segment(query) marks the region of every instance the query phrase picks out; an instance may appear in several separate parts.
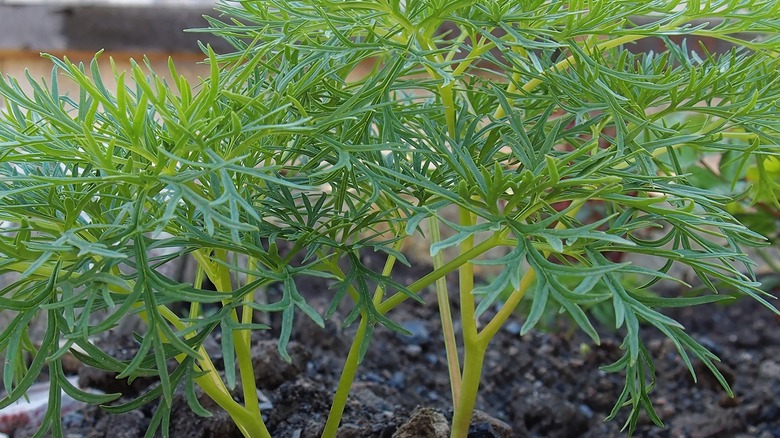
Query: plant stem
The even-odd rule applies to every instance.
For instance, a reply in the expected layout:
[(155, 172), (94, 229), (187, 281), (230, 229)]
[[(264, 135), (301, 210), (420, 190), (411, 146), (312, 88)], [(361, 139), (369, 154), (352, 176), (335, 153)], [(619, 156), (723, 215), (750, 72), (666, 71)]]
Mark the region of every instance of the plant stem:
[(536, 278), (536, 271), (530, 268), (523, 276), (518, 287), (509, 297), (504, 303), (499, 311), (490, 321), (480, 333), (479, 337), (482, 342), (489, 343), (513, 312)]
[[(474, 288), (474, 272), (472, 263), (469, 261), (459, 266), (459, 289), (461, 317), (464, 342), (468, 344), (467, 340), (477, 337), (477, 323), (475, 315), (475, 304), (472, 292)], [(470, 211), (460, 208), (460, 224), (467, 227), (474, 225), (476, 221), (473, 215)], [(459, 247), (461, 254), (469, 252), (474, 246), (474, 236), (472, 234), (461, 243)]]
[[(449, 375), (453, 402), (453, 407), (456, 407), (458, 402), (461, 384), (461, 371), (459, 362), (457, 345), (454, 326), (452, 318), (446, 277), (440, 277), (435, 283), (440, 318), (444, 340)], [(431, 244), (441, 241), (440, 225), (436, 216), (432, 216), (429, 220), (430, 228)], [(434, 269), (441, 269), (444, 263), (443, 258), (443, 252), (439, 251), (433, 258)]]
[[(366, 336), (368, 324), (368, 320), (367, 315), (363, 311), (358, 328), (348, 353), (331, 407), (322, 437), (335, 437), (342, 417), (360, 360), (360, 350)], [(383, 268), (382, 275), (389, 276), (397, 260), (395, 256), (389, 255)], [(374, 306), (379, 305), (384, 295), (384, 288), (378, 284), (373, 297)], [(397, 251), (402, 247), (404, 239), (396, 241), (393, 245), (393, 249)], [(344, 275), (336, 263), (331, 271), (344, 278)]]
[[(518, 288), (510, 296), (496, 315), (481, 332), (477, 332), (473, 297), (469, 288), (467, 294), (463, 293), (464, 282), (461, 282), (461, 317), (463, 322), (464, 348), (464, 366), (460, 396), (454, 407), (454, 413), (451, 434), (451, 438), (463, 438), (467, 436), (478, 391), (484, 358), (487, 348), (493, 337), (511, 315), (537, 276), (533, 269), (529, 269), (522, 278)], [(574, 217), (587, 200), (575, 200), (566, 215), (570, 217)], [(473, 288), (473, 271), (470, 279), (466, 279), (465, 286)], [(555, 229), (565, 229), (565, 223), (560, 221), (556, 224)], [(461, 219), (465, 219), (462, 212)]]
[[(245, 335), (243, 330), (237, 332), (234, 338), (234, 349), (238, 364), (245, 406), (241, 408), (249, 413), (252, 420), (250, 424), (244, 427), (251, 426), (255, 431), (250, 437), (270, 437), (261, 415), (257, 393), (256, 383), (254, 379), (254, 369), (251, 357), (251, 337)], [(213, 257), (223, 263), (214, 263), (207, 257), (207, 251), (201, 250), (193, 253), (200, 266), (215, 286), (218, 292), (230, 292), (232, 288), (229, 269), (226, 265), (227, 259), (227, 253), (223, 250), (215, 250)], [(208, 373), (221, 382), (212, 364), (212, 368)], [(233, 321), (240, 322), (235, 310), (230, 313)], [(241, 318), (243, 322), (247, 316), (245, 308)], [(227, 412), (240, 424), (231, 411)], [(251, 318), (251, 311), (248, 316)], [(255, 436), (254, 433), (261, 433)]]
[[(271, 438), (261, 416), (257, 414), (236, 402), (220, 378), (218, 373), (205, 348), (201, 346), (198, 351), (199, 356), (198, 365), (202, 374), (194, 379), (196, 384), (213, 400), (223, 409), (227, 412), (244, 435), (248, 438)], [(179, 331), (187, 327), (171, 310), (164, 306), (158, 306), (158, 312)], [(181, 354), (174, 358), (180, 362), (184, 359), (185, 355)], [(190, 333), (184, 338), (190, 338), (196, 335)]]
[(365, 337), (368, 323), (368, 318), (363, 314), (344, 365), (334, 398), (322, 436), (324, 438), (336, 437), (338, 429), (348, 397), (359, 363), (360, 347)]
[[(231, 396), (220, 391), (209, 391), (209, 385), (207, 376), (203, 376), (193, 379), (204, 391), (211, 398), (228, 413), (239, 429), (246, 438), (271, 438), (271, 435), (263, 421), (259, 413), (253, 413), (233, 400)], [(232, 402), (234, 406), (229, 403)]]
[(482, 342), (476, 337), (465, 341), (464, 366), (460, 396), (454, 407), (454, 411), (451, 429), (451, 438), (467, 438), (479, 388), (482, 370), (487, 344)]
[[(487, 345), (505, 322), (511, 315), (533, 282), (536, 278), (536, 273), (533, 268), (529, 268), (522, 277), (519, 286), (510, 296), (499, 311), (479, 334), (481, 341)], [(577, 199), (572, 201), (569, 211), (566, 214), (567, 217), (575, 217), (587, 200), (585, 199)], [(559, 221), (554, 227), (557, 231), (566, 228), (565, 222)], [(546, 257), (550, 255), (549, 250), (542, 253)]]
[[(252, 324), (253, 310), (250, 305), (255, 299), (255, 292), (244, 295), (244, 304), (242, 307), (241, 324)], [(256, 260), (252, 257), (248, 257), (247, 264), (247, 271), (249, 272), (257, 266), (255, 266)], [(251, 337), (252, 329), (246, 329), (241, 332), (245, 339), (245, 342), (251, 343)], [(247, 273), (245, 283), (249, 284), (255, 280), (255, 276), (251, 274)]]
[(456, 115), (453, 88), (453, 82), (439, 88), (440, 96), (445, 113), (445, 117), (448, 130), (449, 136), (454, 139), (454, 135), (456, 128)]
[[(457, 269), (462, 265), (497, 246), (502, 242), (503, 237), (501, 233), (497, 233), (486, 240), (478, 244), (468, 251), (460, 255), (443, 265), (440, 269), (436, 269), (423, 277), (414, 282), (406, 288), (409, 292), (418, 293), (431, 284)], [(383, 314), (388, 312), (410, 297), (402, 292), (397, 292), (376, 308)]]
[(481, 55), (495, 47), (495, 43), (490, 41), (482, 45), (483, 38), (479, 37), (476, 43), (472, 49), (469, 53), (459, 64), (453, 71), (453, 76), (457, 77), (464, 73), (467, 68), (472, 64), (474, 60), (478, 59)]
[[(382, 276), (389, 277), (391, 274), (397, 260), (396, 256), (392, 255), (388, 255), (388, 257), (383, 268), (382, 272)], [(376, 289), (373, 298), (374, 305), (380, 305), (383, 298), (385, 291), (383, 286), (379, 284)], [(399, 239), (392, 246), (393, 251), (400, 251), (406, 239)]]
[[(247, 330), (236, 331), (236, 336), (234, 336), (234, 348), (239, 367), (245, 406), (249, 412), (256, 412), (260, 417), (259, 402), (257, 394), (257, 386), (254, 377), (254, 368), (251, 357), (251, 337), (244, 334), (250, 332)], [(215, 250), (214, 257), (223, 262), (217, 265), (217, 277), (211, 279), (218, 291), (224, 293), (232, 291), (232, 288), (229, 269), (226, 265), (227, 259), (227, 253), (223, 250)], [(236, 322), (240, 321), (234, 309), (231, 313), (231, 318)]]
[[(194, 379), (196, 384), (213, 400), (228, 413), (244, 436), (248, 438), (272, 438), (261, 417), (235, 401), (219, 375), (214, 365), (204, 347), (200, 346), (197, 351), (199, 356), (197, 360), (200, 375)], [(157, 310), (161, 316), (178, 330), (184, 330), (188, 327), (174, 312), (164, 305), (158, 305)], [(195, 252), (199, 264), (194, 284), (197, 288), (201, 286), (206, 267), (203, 263), (211, 263), (206, 259), (198, 258), (203, 255)], [(201, 308), (194, 302), (190, 309), (191, 317), (197, 317)], [(110, 285), (111, 290), (120, 293), (125, 292), (115, 285)], [(174, 357), (179, 363), (185, 359), (185, 354), (180, 354)], [(142, 320), (147, 321), (146, 312), (142, 310), (139, 314)], [(184, 335), (185, 339), (190, 339), (196, 335), (192, 333)], [(164, 340), (166, 336), (164, 333), (160, 333)], [(43, 268), (36, 269), (36, 274)], [(130, 288), (133, 282), (129, 280)], [(254, 381), (251, 387), (255, 387)]]
[[(464, 343), (464, 365), (459, 396), (453, 405), (454, 413), (451, 434), (451, 438), (465, 438), (468, 432), (481, 378), (482, 366), (487, 343), (481, 343), (478, 335), (475, 302), (472, 292), (474, 288), (474, 272), (472, 263), (468, 262), (459, 267), (459, 288), (461, 321)], [(474, 225), (476, 220), (472, 212), (462, 208), (459, 213), (461, 225), (468, 227)], [(474, 238), (472, 234), (461, 243), (459, 248), (461, 254), (467, 253), (474, 248)]]

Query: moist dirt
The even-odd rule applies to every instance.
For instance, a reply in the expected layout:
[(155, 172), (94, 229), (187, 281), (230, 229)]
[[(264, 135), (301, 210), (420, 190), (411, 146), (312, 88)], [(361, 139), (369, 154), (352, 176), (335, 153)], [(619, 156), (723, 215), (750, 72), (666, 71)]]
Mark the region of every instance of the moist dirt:
[[(642, 416), (635, 437), (706, 438), (713, 437), (780, 438), (780, 322), (774, 314), (754, 301), (743, 299), (728, 305), (709, 305), (666, 312), (684, 324), (688, 333), (723, 359), (718, 366), (736, 394), (731, 399), (702, 364), (694, 362), (699, 382), (695, 382), (671, 343), (649, 327), (642, 330), (657, 369), (657, 385), (650, 396), (666, 428), (659, 428)], [(562, 320), (546, 331), (537, 330), (520, 337), (521, 318), (508, 323), (494, 339), (487, 355), (470, 438), (513, 437), (620, 437), (627, 412), (621, 412), (614, 421), (604, 422), (623, 387), (623, 376), (599, 370), (620, 357), (621, 334), (601, 327), (602, 341), (598, 346)], [(425, 305), (406, 302), (389, 315), (413, 334), (405, 337), (380, 327), (375, 330), (373, 341), (358, 372), (340, 427), (339, 437), (444, 437), (452, 414), (444, 350), (435, 300), (427, 293)], [(324, 329), (299, 315), (289, 349), (293, 363), (286, 363), (277, 354), (278, 319), (270, 318), (272, 329), (253, 334), (253, 356), (257, 385), (264, 398), (264, 416), (274, 438), (318, 438), (327, 417), (333, 393), (355, 329), (328, 322)], [(113, 416), (94, 406), (64, 415), (65, 436), (72, 438), (142, 438), (157, 408), (155, 401), (135, 411)], [(216, 438), (241, 436), (229, 417), (202, 393), (198, 395), (201, 404), (214, 415), (206, 419), (190, 412), (182, 392), (174, 396), (170, 428), (172, 437)], [(124, 391), (129, 397), (141, 395), (157, 383), (146, 378), (129, 382), (118, 380), (114, 376), (84, 366), (77, 368), (81, 385), (107, 392)], [(103, 348), (121, 358), (132, 357), (134, 337), (114, 332), (101, 342)], [(325, 309), (333, 292), (328, 284), (314, 281), (299, 286), (315, 308)], [(216, 338), (208, 346), (218, 366), (223, 363)], [(12, 433), (12, 438), (31, 437), (35, 431), (24, 427)]]

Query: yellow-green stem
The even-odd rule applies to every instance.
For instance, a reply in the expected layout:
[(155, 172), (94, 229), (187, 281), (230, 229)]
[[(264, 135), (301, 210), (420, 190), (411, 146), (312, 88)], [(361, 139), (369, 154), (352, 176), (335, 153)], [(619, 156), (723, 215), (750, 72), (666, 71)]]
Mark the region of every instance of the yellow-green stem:
[(442, 101), (442, 105), (445, 111), (445, 116), (448, 132), (451, 138), (454, 138), (456, 127), (456, 115), (453, 88), (453, 84), (452, 82), (439, 88), (440, 96)]
[(465, 340), (464, 365), (462, 380), (462, 386), (459, 398), (455, 405), (451, 429), (451, 438), (467, 438), (481, 379), (482, 370), (487, 344), (481, 342), (477, 339)]
[(259, 412), (253, 413), (233, 400), (229, 393), (225, 393), (221, 391), (215, 391), (211, 390), (207, 376), (203, 376), (195, 379), (195, 383), (204, 390), (206, 394), (228, 413), (243, 435), (247, 438), (272, 438)]
[[(477, 322), (475, 316), (475, 304), (472, 292), (474, 288), (474, 274), (472, 262), (468, 261), (459, 267), (459, 290), (461, 317), (464, 341), (468, 346), (468, 339), (474, 339), (477, 335)], [(461, 208), (460, 213), (460, 224), (467, 227), (475, 225), (475, 219), (473, 214), (468, 210)], [(460, 244), (459, 248), (461, 254), (468, 252), (474, 247), (474, 236), (472, 234)]]
[[(452, 395), (453, 407), (456, 407), (460, 393), (461, 381), (461, 372), (458, 355), (457, 345), (454, 326), (452, 318), (446, 277), (440, 277), (435, 283), (440, 318), (444, 340), (449, 375)], [(436, 217), (432, 216), (429, 221), (430, 228), (431, 244), (441, 241), (440, 224)], [(433, 258), (434, 270), (441, 269), (444, 264), (443, 256), (443, 252), (439, 251)]]
[[(251, 357), (251, 337), (237, 331), (234, 341), (234, 348), (238, 364), (245, 405), (244, 409), (251, 414), (253, 418), (254, 428), (265, 432), (259, 437), (270, 437), (261, 416), (256, 384), (254, 377), (254, 368)], [(227, 260), (227, 253), (223, 250), (215, 250), (213, 257), (222, 263), (217, 263), (209, 259), (207, 252), (197, 251), (193, 253), (196, 260), (219, 292), (223, 293), (232, 291), (232, 286), (230, 278), (230, 271), (226, 264)], [(234, 322), (240, 322), (236, 312), (232, 311), (230, 315)], [(215, 370), (211, 370), (217, 379), (221, 380)], [(242, 319), (246, 316), (245, 310)], [(227, 412), (233, 417), (232, 412)]]
[[(486, 326), (479, 334), (479, 340), (486, 346), (501, 327), (512, 314), (519, 303), (536, 278), (536, 272), (530, 267), (522, 277), (517, 289), (511, 294), (502, 307)], [(575, 217), (587, 200), (583, 199), (578, 199), (573, 201), (570, 209), (566, 214), (567, 217)], [(565, 222), (559, 221), (554, 228), (559, 230), (566, 228)], [(546, 251), (542, 253), (545, 257), (549, 256), (550, 252)]]
[[(204, 347), (199, 347), (198, 352), (198, 365), (204, 373), (195, 379), (195, 383), (213, 400), (228, 413), (244, 436), (248, 438), (270, 438), (270, 434), (260, 416), (253, 411), (241, 405), (233, 399), (229, 391), (221, 380), (217, 371)], [(187, 327), (171, 310), (164, 306), (158, 306), (159, 313), (178, 330), (183, 330)], [(185, 359), (185, 354), (180, 354), (174, 357), (179, 363)], [(190, 339), (195, 335), (191, 333), (184, 337)], [(145, 316), (142, 311), (141, 318)]]
[[(486, 345), (482, 345), (479, 341), (474, 297), (472, 293), (474, 288), (474, 276), (473, 265), (469, 262), (465, 262), (459, 269), (459, 288), (461, 321), (464, 343), (464, 356), (463, 373), (461, 379), (461, 386), (458, 398), (454, 402), (454, 411), (451, 434), (455, 438), (463, 438), (467, 436), (481, 378), (482, 366)], [(473, 226), (476, 222), (474, 215), (468, 210), (461, 208), (460, 213), (460, 222), (464, 227)], [(459, 249), (461, 254), (467, 253), (474, 248), (474, 239), (473, 235), (461, 242)]]
[[(396, 256), (392, 255), (388, 255), (388, 257), (383, 268), (382, 273), (383, 276), (388, 277), (390, 276), (397, 260)], [(373, 297), (373, 301), (375, 306), (381, 304), (385, 292), (384, 288), (380, 283), (376, 289)], [(400, 251), (404, 243), (405, 239), (399, 239), (393, 244), (392, 249), (395, 251)]]
[[(189, 318), (192, 320), (194, 325), (194, 320), (200, 316), (201, 308), (201, 303), (197, 301), (192, 301), (190, 304)], [(193, 285), (194, 288), (201, 289), (204, 277), (204, 271), (202, 267), (198, 264)]]
[(366, 334), (368, 320), (366, 315), (362, 315), (359, 325), (351, 346), (345, 363), (343, 367), (340, 379), (322, 436), (324, 438), (332, 438), (336, 437), (338, 429), (349, 394), (350, 389), (355, 377), (359, 362), (360, 351), (360, 347)]
[[(254, 377), (254, 368), (251, 357), (251, 336), (245, 336), (241, 331), (237, 331), (236, 336), (234, 336), (234, 349), (238, 363), (241, 382), (245, 405), (249, 412), (256, 412), (260, 417), (259, 400), (257, 394), (257, 386)], [(232, 291), (230, 275), (230, 271), (226, 264), (227, 260), (227, 253), (223, 250), (216, 250), (213, 257), (222, 262), (216, 265), (217, 278), (211, 278), (216, 287), (218, 292), (226, 293)], [(234, 322), (240, 322), (235, 310), (230, 312)]]
[[(195, 379), (196, 384), (213, 400), (228, 413), (244, 436), (251, 438), (270, 438), (270, 435), (261, 417), (235, 401), (219, 375), (205, 348), (201, 346), (198, 350), (198, 366), (203, 373)], [(158, 313), (179, 331), (185, 330), (187, 327), (176, 314), (164, 305), (157, 305)], [(194, 283), (198, 288), (202, 282), (205, 268), (199, 261), (199, 266)], [(200, 311), (199, 306), (191, 306), (191, 317), (197, 317)], [(112, 292), (125, 293), (126, 291), (115, 285), (108, 286)], [(179, 363), (185, 359), (185, 354), (180, 354), (174, 357)], [(146, 311), (139, 312), (139, 317), (146, 322)], [(192, 333), (185, 335), (185, 339), (190, 339), (196, 335)], [(132, 289), (133, 281), (128, 281), (128, 285)], [(166, 338), (165, 333), (160, 333), (161, 337)]]
[[(342, 417), (360, 360), (360, 350), (366, 335), (368, 324), (367, 316), (364, 311), (361, 315), (361, 320), (349, 351), (348, 356), (343, 367), (342, 372), (322, 436), (327, 437), (335, 437)], [(389, 276), (397, 260), (395, 256), (389, 255), (383, 268), (382, 275)], [(379, 305), (384, 295), (384, 288), (380, 285), (376, 288), (373, 298), (373, 302), (375, 306)], [(334, 263), (330, 267), (331, 272), (342, 278), (346, 277), (338, 265)], [(394, 242), (393, 249), (397, 251), (402, 247), (404, 239)], [(352, 286), (348, 286), (348, 290), (352, 289), (353, 299), (357, 302), (357, 293)]]
[(469, 54), (465, 57), (453, 71), (453, 74), (456, 78), (465, 72), (466, 69), (480, 56), (486, 52), (494, 48), (496, 43), (492, 42), (488, 42), (482, 45), (482, 38), (480, 38)]
[(537, 277), (535, 270), (529, 269), (523, 276), (517, 288), (504, 303), (499, 311), (490, 321), (479, 334), (479, 341), (486, 344), (490, 342), (495, 335), (514, 311), (517, 306)]
[[(455, 405), (451, 433), (451, 438), (465, 438), (468, 432), (481, 378), (482, 367), (486, 350), (493, 337), (511, 315), (535, 279), (537, 274), (533, 269), (529, 269), (522, 278), (518, 288), (513, 292), (497, 314), (481, 332), (476, 333), (476, 321), (473, 310), (473, 298), (469, 292), (470, 303), (472, 303), (472, 308), (467, 315), (465, 306), (461, 306), (464, 329), (464, 365), (460, 397)], [(567, 216), (572, 217), (577, 214), (586, 200), (576, 200), (571, 209), (567, 212)], [(474, 335), (466, 331), (466, 321), (473, 322), (475, 329)], [(558, 222), (554, 228), (559, 229), (565, 228), (564, 222)], [(461, 292), (461, 301), (465, 298)]]
[[(241, 320), (242, 324), (252, 324), (253, 310), (250, 304), (254, 302), (254, 293), (247, 293), (244, 298), (244, 304), (242, 307), (242, 311)], [(251, 344), (251, 337), (252, 329), (246, 329), (241, 332), (246, 342)], [(253, 257), (249, 257), (247, 263), (247, 271), (250, 272), (255, 268), (255, 260)], [(246, 276), (246, 284), (252, 283), (255, 279), (254, 275), (247, 273)]]
[[(497, 246), (502, 242), (503, 236), (501, 233), (497, 233), (478, 244), (468, 251), (459, 255), (455, 258), (444, 265), (439, 269), (436, 269), (413, 283), (407, 287), (408, 292), (418, 293), (428, 286), (432, 284), (438, 279), (443, 277), (449, 273), (454, 271), (464, 264), (493, 248)], [(397, 292), (377, 307), (381, 314), (385, 314), (410, 297), (406, 293)]]

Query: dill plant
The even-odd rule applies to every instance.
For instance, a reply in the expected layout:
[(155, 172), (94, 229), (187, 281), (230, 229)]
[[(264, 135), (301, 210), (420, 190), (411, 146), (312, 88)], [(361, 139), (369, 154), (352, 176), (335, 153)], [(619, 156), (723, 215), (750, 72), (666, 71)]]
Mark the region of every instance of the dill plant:
[[(616, 327), (625, 335), (622, 358), (604, 369), (624, 374), (627, 382), (610, 418), (626, 408), (629, 434), (643, 410), (660, 426), (648, 395), (654, 381), (653, 362), (638, 333), (642, 323), (668, 336), (692, 374), (692, 360), (699, 360), (730, 390), (713, 363), (717, 358), (684, 332), (682, 324), (661, 313), (664, 308), (697, 305), (730, 298), (716, 294), (721, 286), (768, 304), (742, 248), (764, 245), (765, 239), (736, 220), (724, 207), (745, 194), (734, 183), (726, 191), (698, 185), (680, 161), (686, 150), (727, 157), (729, 161), (759, 165), (778, 153), (778, 125), (780, 3), (773, 0), (659, 1), (358, 0), (266, 0), (221, 3), (205, 31), (224, 37), (236, 50), (219, 54), (204, 46), (211, 75), (192, 85), (170, 63), (170, 83), (138, 63), (128, 72), (115, 71), (116, 91), (107, 90), (97, 68), (54, 58), (51, 79), (26, 78), (33, 91), (27, 94), (13, 77), (0, 80), (0, 94), (5, 104), (0, 131), (0, 271), (7, 282), (0, 291), (0, 309), (15, 316), (0, 335), (0, 348), (5, 354), (3, 407), (19, 399), (45, 369), (51, 381), (50, 406), (41, 429), (60, 437), (59, 390), (113, 412), (128, 411), (160, 398), (148, 435), (167, 430), (173, 391), (183, 387), (192, 410), (208, 416), (193, 394), (197, 385), (231, 416), (246, 437), (270, 437), (260, 414), (250, 356), (251, 332), (267, 328), (252, 321), (255, 312), (281, 313), (279, 353), (284, 358), (295, 318), (310, 318), (321, 326), (341, 305), (349, 309), (343, 323), (358, 325), (322, 436), (335, 436), (355, 372), (377, 326), (401, 332), (392, 310), (405, 299), (438, 301), (453, 399), (452, 437), (466, 437), (490, 339), (510, 317), (522, 317), (522, 333), (530, 331), (549, 307), (567, 313), (596, 343), (600, 339), (586, 310), (596, 303), (610, 303)], [(114, 402), (120, 394), (87, 395), (66, 380), (60, 362), (68, 351), (88, 365), (127, 377), (156, 376), (160, 384), (133, 401)], [(146, 323), (134, 358), (120, 361), (103, 351), (91, 340), (133, 313)], [(395, 264), (408, 264), (403, 243), (418, 238), (426, 221), (432, 271), (408, 285), (392, 280)], [(665, 298), (639, 292), (666, 278), (675, 263), (688, 266), (706, 287), (696, 296)], [(295, 279), (314, 276), (334, 283), (331, 308), (321, 315), (301, 295)], [(198, 261), (196, 277), (186, 284), (160, 274), (158, 267), (187, 255)], [(220, 330), (226, 373), (221, 377), (202, 344), (213, 331)], [(736, 47), (724, 54), (691, 51), (686, 42), (703, 37), (728, 41)], [(499, 265), (502, 271), (488, 284), (478, 285), (473, 267), (476, 263)], [(638, 254), (657, 263), (645, 266), (610, 261), (606, 252)], [(363, 249), (386, 254), (383, 269), (374, 271), (360, 260)], [(608, 212), (599, 221), (587, 221), (577, 212), (596, 201)], [(460, 309), (452, 311), (445, 276), (457, 274)], [(662, 48), (656, 53), (631, 53), (633, 43), (653, 37)], [(42, 340), (33, 345), (27, 329), (34, 318), (46, 321)], [(283, 297), (274, 303), (256, 299), (269, 285), (279, 285)], [(57, 82), (65, 78), (79, 85), (78, 95), (60, 94)], [(527, 314), (513, 313), (529, 289), (535, 297)], [(761, 187), (778, 184), (769, 173), (753, 176)], [(624, 288), (623, 275), (645, 279), (641, 287)], [(505, 289), (511, 290), (498, 311), (491, 310)], [(462, 344), (456, 341), (454, 317), (460, 317)], [(504, 257), (484, 258), (494, 248), (504, 248)], [(360, 66), (370, 66), (367, 75), (350, 76)], [(777, 206), (776, 190), (761, 191)], [(188, 303), (186, 312), (174, 312), (174, 303)], [(202, 288), (205, 278), (216, 286), (216, 292)], [(457, 221), (442, 212), (457, 209)]]

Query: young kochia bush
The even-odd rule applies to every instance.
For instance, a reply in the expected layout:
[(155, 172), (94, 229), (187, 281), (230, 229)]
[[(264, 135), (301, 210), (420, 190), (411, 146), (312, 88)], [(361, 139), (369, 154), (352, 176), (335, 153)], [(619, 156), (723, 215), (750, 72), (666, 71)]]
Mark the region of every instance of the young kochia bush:
[[(716, 294), (722, 286), (767, 304), (742, 248), (764, 244), (762, 236), (744, 227), (722, 207), (742, 195), (693, 186), (680, 161), (689, 148), (745, 165), (779, 154), (780, 4), (774, 0), (709, 1), (265, 0), (221, 3), (222, 19), (209, 19), (209, 32), (224, 37), (236, 51), (219, 55), (204, 46), (211, 74), (193, 87), (170, 66), (170, 83), (135, 63), (128, 74), (115, 71), (117, 91), (104, 87), (95, 60), (89, 69), (56, 57), (49, 83), (28, 78), (33, 91), (26, 94), (14, 78), (0, 80), (0, 93), (6, 106), (0, 128), (0, 271), (7, 284), (0, 291), (0, 307), (15, 316), (0, 336), (0, 350), (5, 353), (3, 408), (21, 397), (45, 368), (51, 380), (51, 402), (42, 428), (60, 437), (59, 390), (119, 413), (161, 398), (147, 436), (168, 426), (172, 393), (183, 386), (192, 410), (207, 415), (194, 396), (195, 384), (230, 414), (246, 437), (270, 437), (260, 414), (250, 354), (251, 332), (265, 327), (252, 321), (256, 312), (280, 312), (279, 354), (285, 358), (295, 318), (310, 318), (321, 325), (340, 308), (357, 328), (323, 435), (335, 436), (355, 372), (377, 326), (402, 332), (391, 311), (405, 299), (438, 301), (445, 341), (453, 402), (452, 437), (466, 437), (490, 340), (510, 317), (523, 318), (522, 334), (532, 329), (548, 307), (563, 310), (595, 343), (599, 339), (586, 311), (595, 303), (611, 302), (616, 328), (625, 334), (624, 357), (604, 369), (624, 374), (627, 382), (611, 416), (628, 407), (627, 432), (632, 433), (641, 410), (660, 426), (648, 395), (654, 380), (652, 360), (638, 334), (642, 323), (668, 336), (693, 374), (692, 360), (701, 361), (729, 389), (714, 364), (717, 358), (684, 332), (681, 324), (661, 313), (662, 308), (697, 305), (731, 298)], [(161, 384), (135, 400), (115, 402), (119, 395), (89, 395), (69, 384), (60, 361), (69, 351), (88, 365), (128, 377), (157, 376)], [(146, 321), (135, 358), (123, 362), (98, 349), (92, 339), (132, 313)], [(432, 272), (407, 285), (392, 280), (395, 263), (408, 263), (402, 249), (427, 228)], [(706, 287), (693, 296), (664, 298), (641, 292), (663, 279), (684, 283), (667, 274), (673, 265), (687, 265)], [(330, 309), (320, 315), (299, 292), (297, 278), (322, 276), (335, 284)], [(197, 275), (185, 284), (163, 275), (157, 268), (186, 255), (198, 262)], [(219, 328), (226, 374), (221, 377), (202, 345)], [(686, 47), (701, 37), (730, 42), (735, 47), (723, 55)], [(460, 325), (453, 322), (445, 275), (458, 272)], [(490, 284), (475, 284), (474, 263), (500, 265), (500, 273)], [(381, 271), (363, 264), (358, 253), (365, 249), (387, 254)], [(654, 38), (661, 51), (635, 54), (627, 50), (645, 38)], [(44, 318), (44, 337), (35, 345), (28, 334), (30, 322)], [(79, 95), (61, 95), (57, 83), (63, 77), (79, 85)], [(527, 314), (512, 313), (531, 289), (535, 298)], [(592, 204), (607, 210), (599, 221), (578, 213)], [(616, 261), (615, 253), (638, 254), (647, 266)], [(644, 277), (642, 288), (624, 288), (621, 276)], [(269, 285), (278, 285), (283, 297), (275, 302), (264, 295)], [(777, 186), (770, 174), (758, 173), (755, 184)], [(462, 346), (456, 342), (455, 326), (462, 327)], [(201, 287), (207, 278), (217, 292)]]

